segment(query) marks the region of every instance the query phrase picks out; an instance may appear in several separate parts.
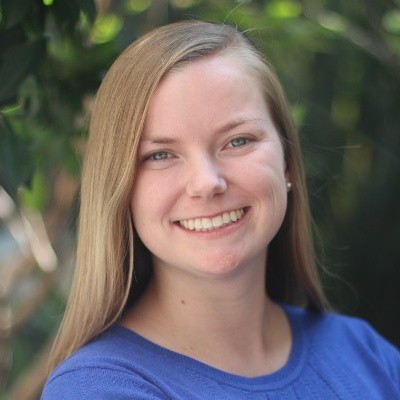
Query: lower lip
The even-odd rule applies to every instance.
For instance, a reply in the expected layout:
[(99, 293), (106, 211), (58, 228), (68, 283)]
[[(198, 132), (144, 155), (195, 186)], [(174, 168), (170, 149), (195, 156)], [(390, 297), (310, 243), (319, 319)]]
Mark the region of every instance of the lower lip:
[(178, 228), (185, 233), (193, 236), (205, 238), (214, 238), (221, 235), (225, 235), (230, 233), (234, 231), (239, 228), (243, 223), (247, 216), (249, 209), (245, 207), (243, 216), (239, 220), (230, 223), (219, 228), (213, 230), (203, 231), (189, 230), (184, 227), (178, 222), (173, 224)]

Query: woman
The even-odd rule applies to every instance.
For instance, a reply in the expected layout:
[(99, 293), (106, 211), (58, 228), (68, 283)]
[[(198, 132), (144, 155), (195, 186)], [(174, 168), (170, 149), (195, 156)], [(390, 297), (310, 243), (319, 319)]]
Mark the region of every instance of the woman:
[(99, 90), (91, 119), (90, 134), (82, 179), (82, 194), (76, 271), (66, 313), (53, 351), (52, 368), (56, 367), (44, 388), (43, 399), (273, 399), (325, 398), (344, 399), (388, 399), (400, 396), (400, 357), (398, 352), (362, 321), (327, 313), (327, 303), (316, 273), (304, 176), (298, 140), (281, 87), (271, 67), (245, 36), (231, 26), (192, 21), (169, 25), (150, 32), (127, 48), (110, 69)]

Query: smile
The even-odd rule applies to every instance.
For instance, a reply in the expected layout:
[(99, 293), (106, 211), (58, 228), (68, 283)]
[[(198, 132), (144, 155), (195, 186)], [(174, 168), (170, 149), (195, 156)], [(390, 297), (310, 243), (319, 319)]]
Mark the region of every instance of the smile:
[(215, 230), (224, 226), (228, 225), (241, 219), (244, 214), (244, 209), (243, 208), (235, 210), (229, 212), (225, 212), (212, 218), (199, 218), (191, 219), (179, 220), (179, 224), (185, 228), (190, 230), (201, 231), (210, 231)]

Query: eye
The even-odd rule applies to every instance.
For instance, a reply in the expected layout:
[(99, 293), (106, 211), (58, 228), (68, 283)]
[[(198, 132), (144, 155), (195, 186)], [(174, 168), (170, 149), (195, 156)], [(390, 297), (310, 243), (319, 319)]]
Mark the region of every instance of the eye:
[(166, 160), (170, 158), (172, 158), (172, 154), (166, 151), (159, 151), (148, 155), (145, 159), (145, 160), (152, 161), (161, 161)]
[(244, 137), (238, 137), (233, 139), (228, 143), (228, 147), (239, 147), (243, 146), (247, 144), (251, 141), (251, 139)]

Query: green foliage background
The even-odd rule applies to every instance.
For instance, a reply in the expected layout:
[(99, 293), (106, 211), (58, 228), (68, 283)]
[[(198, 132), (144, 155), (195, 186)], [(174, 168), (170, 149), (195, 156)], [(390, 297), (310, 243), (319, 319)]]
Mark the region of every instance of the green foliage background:
[[(86, 122), (91, 100), (106, 70), (121, 51), (134, 39), (155, 26), (183, 19), (196, 18), (233, 23), (246, 30), (275, 66), (290, 99), (303, 144), (312, 208), (317, 228), (321, 262), (330, 274), (324, 273), (326, 288), (334, 305), (339, 311), (365, 318), (389, 340), (400, 346), (400, 321), (398, 309), (400, 302), (400, 94), (400, 0), (252, 0), (246, 1), (220, 0), (99, 0), (95, 3), (91, 0), (0, 0), (0, 186), (12, 200), (14, 218), (21, 214), (41, 216), (50, 234), (50, 242), (58, 257), (56, 268), (50, 271), (42, 268), (37, 258), (31, 256), (29, 266), (0, 289), (0, 366), (5, 399), (37, 399), (44, 373), (43, 364), (47, 349), (62, 312), (70, 269), (76, 207), (73, 195), (79, 176), (81, 155), (86, 135)], [(0, 255), (0, 281), (5, 271), (12, 271), (18, 250), (11, 246)], [(10, 216), (5, 218), (0, 201), (0, 240), (13, 233)], [(40, 298), (34, 296), (40, 287)], [(68, 198), (67, 207), (61, 200)]]

